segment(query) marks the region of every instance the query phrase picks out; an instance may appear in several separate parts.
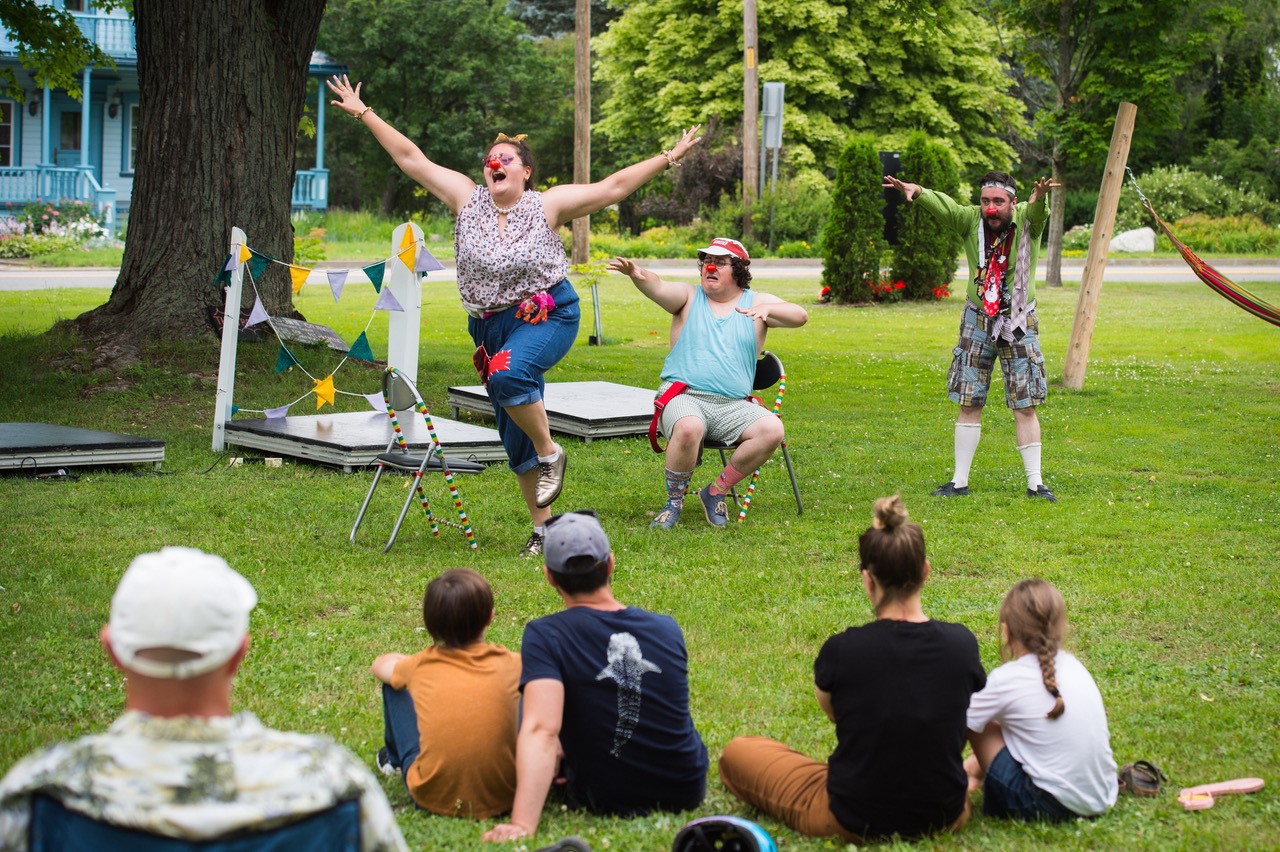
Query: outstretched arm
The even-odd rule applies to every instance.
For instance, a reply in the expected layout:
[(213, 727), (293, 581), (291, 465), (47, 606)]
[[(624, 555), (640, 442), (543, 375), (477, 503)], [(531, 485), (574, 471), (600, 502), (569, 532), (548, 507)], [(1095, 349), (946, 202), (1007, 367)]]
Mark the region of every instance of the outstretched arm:
[(665, 281), (652, 271), (639, 266), (629, 259), (618, 257), (607, 265), (609, 269), (629, 276), (639, 291), (671, 314), (678, 314), (684, 307), (693, 291), (692, 286), (679, 282), (671, 282)]
[(887, 188), (895, 188), (902, 192), (905, 198), (909, 203), (914, 201), (916, 197), (921, 193), (922, 187), (917, 184), (904, 182), (893, 176), (885, 175), (882, 187)]
[(516, 748), (517, 786), (509, 823), (498, 824), (484, 834), (481, 839), (491, 842), (512, 841), (535, 835), (551, 784), (554, 779), (559, 751), (559, 735), (563, 719), (564, 683), (549, 678), (530, 681), (524, 688), (523, 715)]
[(555, 229), (574, 219), (594, 213), (625, 198), (641, 186), (678, 162), (702, 138), (697, 135), (700, 125), (694, 125), (682, 135), (681, 139), (669, 150), (627, 167), (597, 182), (588, 184), (563, 184), (552, 187), (543, 193), (543, 205), (550, 223)]
[(330, 102), (371, 129), (375, 137), (405, 174), (416, 181), (447, 206), (455, 214), (468, 199), (475, 186), (474, 182), (463, 174), (430, 161), (418, 146), (381, 118), (363, 102), (360, 96), (361, 82), (351, 86), (346, 75), (339, 77), (335, 75), (325, 82), (337, 97)]
[(766, 293), (758, 293), (752, 305), (747, 308), (735, 308), (738, 312), (755, 319), (760, 319), (767, 327), (774, 328), (778, 327), (795, 328), (804, 325), (808, 319), (807, 311), (799, 306)]

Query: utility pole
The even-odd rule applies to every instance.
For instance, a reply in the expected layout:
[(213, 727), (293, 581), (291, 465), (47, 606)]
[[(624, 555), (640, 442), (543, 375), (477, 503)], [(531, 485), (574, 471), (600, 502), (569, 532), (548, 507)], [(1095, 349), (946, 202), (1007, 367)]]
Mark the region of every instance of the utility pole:
[[(590, 183), (590, 145), (591, 105), (590, 82), (590, 0), (576, 0), (575, 31), (575, 73), (574, 96), (575, 110), (574, 133), (574, 182), (581, 184)], [(589, 216), (583, 216), (572, 221), (571, 262), (575, 265), (586, 264), (589, 259)]]
[(759, 104), (757, 56), (758, 41), (756, 0), (744, 0), (744, 64), (743, 157), (742, 191), (743, 209), (743, 236), (749, 240), (752, 236), (752, 205), (759, 177), (757, 161), (758, 153), (758, 114)]

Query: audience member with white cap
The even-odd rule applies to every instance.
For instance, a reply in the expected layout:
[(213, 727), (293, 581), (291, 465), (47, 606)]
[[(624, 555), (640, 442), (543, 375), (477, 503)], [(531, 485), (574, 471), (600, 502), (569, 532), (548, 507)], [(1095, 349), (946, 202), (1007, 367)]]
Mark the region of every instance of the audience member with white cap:
[(112, 662), (125, 673), (125, 711), (106, 732), (51, 746), (18, 762), (0, 782), (0, 849), (27, 849), (31, 797), (41, 793), (59, 800), (64, 807), (104, 823), (185, 840), (207, 840), (245, 831), (268, 830), (353, 799), (360, 802), (362, 848), (369, 851), (407, 848), (381, 787), (367, 767), (327, 737), (270, 730), (249, 712), (231, 714), (229, 693), (249, 646), (249, 614), (258, 602), (254, 588), (220, 557), (182, 546), (137, 556), (124, 574), (112, 599), (109, 624), (101, 630), (101, 641)]

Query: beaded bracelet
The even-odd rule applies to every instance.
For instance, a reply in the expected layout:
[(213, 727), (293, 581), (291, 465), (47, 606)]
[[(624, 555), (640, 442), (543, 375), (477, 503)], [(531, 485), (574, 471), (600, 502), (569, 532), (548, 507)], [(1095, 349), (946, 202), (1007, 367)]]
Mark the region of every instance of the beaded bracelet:
[(371, 106), (366, 106), (352, 117), (358, 122), (361, 121), (365, 113), (371, 110)]
[(661, 152), (661, 153), (667, 161), (669, 169), (675, 168), (679, 165), (679, 161), (674, 156), (671, 151), (665, 150)]

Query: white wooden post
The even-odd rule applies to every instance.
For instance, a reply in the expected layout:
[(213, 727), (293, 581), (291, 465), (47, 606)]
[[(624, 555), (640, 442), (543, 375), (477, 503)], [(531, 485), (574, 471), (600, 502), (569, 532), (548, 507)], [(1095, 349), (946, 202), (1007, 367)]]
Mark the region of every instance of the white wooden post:
[(246, 245), (247, 239), (244, 231), (234, 226), (231, 233), (230, 253), (235, 263), (226, 293), (217, 388), (215, 403), (212, 448), (215, 452), (221, 452), (225, 446), (225, 423), (232, 417), (233, 395), (240, 317), (242, 287), (245, 263), (239, 262), (242, 246)]
[(421, 312), (422, 307), (421, 274), (413, 270), (414, 257), (401, 257), (402, 243), (406, 228), (411, 229), (412, 239), (418, 243), (416, 251), (426, 250), (422, 231), (415, 223), (404, 223), (394, 230), (391, 242), (391, 256), (385, 274), (383, 286), (390, 288), (392, 294), (404, 309), (404, 312), (391, 312), (388, 320), (388, 343), (387, 364), (396, 368), (416, 384), (419, 353)]

